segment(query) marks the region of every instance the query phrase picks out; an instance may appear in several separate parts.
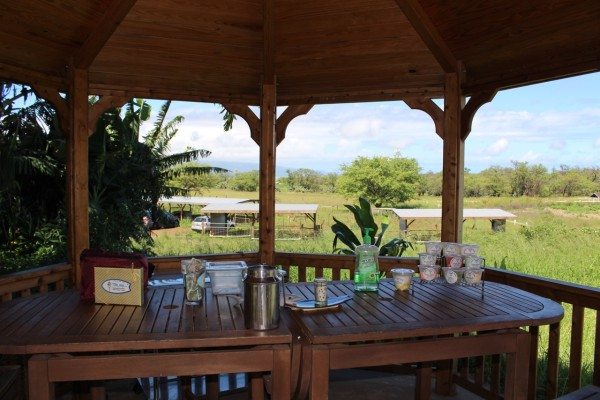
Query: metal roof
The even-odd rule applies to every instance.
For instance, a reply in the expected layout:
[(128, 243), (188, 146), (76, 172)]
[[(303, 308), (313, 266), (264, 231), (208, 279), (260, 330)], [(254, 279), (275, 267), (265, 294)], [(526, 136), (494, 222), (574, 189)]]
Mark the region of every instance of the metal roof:
[(164, 197), (159, 200), (159, 203), (164, 204), (174, 204), (178, 205), (182, 204), (189, 205), (198, 205), (203, 206), (214, 203), (223, 204), (234, 204), (246, 202), (252, 199), (232, 198), (210, 197), (197, 197), (177, 196), (173, 196), (169, 198), (164, 198)]
[[(463, 211), (463, 218), (478, 219), (500, 219), (515, 218), (516, 215), (501, 209), (475, 209), (465, 208)], [(414, 219), (437, 218), (441, 218), (441, 209), (401, 209), (393, 208), (391, 209), (400, 219)]]
[[(204, 213), (226, 213), (230, 214), (234, 213), (257, 214), (259, 213), (259, 204), (255, 203), (227, 204), (218, 204), (209, 204), (201, 210)], [(283, 204), (277, 203), (275, 206), (275, 214), (317, 214), (318, 204)]]

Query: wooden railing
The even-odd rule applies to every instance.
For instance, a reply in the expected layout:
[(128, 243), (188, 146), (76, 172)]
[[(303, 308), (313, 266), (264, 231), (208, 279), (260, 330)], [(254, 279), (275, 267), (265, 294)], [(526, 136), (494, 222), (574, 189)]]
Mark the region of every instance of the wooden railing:
[(72, 268), (70, 264), (66, 263), (62, 263), (43, 267), (14, 273), (8, 275), (0, 276), (0, 298), (2, 302), (10, 300), (19, 297), (26, 297), (35, 293), (43, 293), (52, 290), (61, 290), (71, 284), (72, 280)]
[[(559, 370), (560, 330), (561, 324), (569, 324), (571, 328), (570, 347), (570, 355), (568, 365), (568, 392), (576, 390), (580, 387), (581, 380), (584, 319), (585, 308), (593, 311), (595, 319), (595, 329), (593, 333), (594, 349), (592, 383), (600, 386), (600, 289), (508, 271), (489, 268), (486, 272), (485, 279), (519, 288), (554, 300), (572, 308), (569, 319), (550, 326), (546, 362), (546, 374), (542, 387), (537, 387), (537, 368), (530, 367), (530, 384), (528, 399), (536, 399), (536, 393), (543, 393), (545, 398), (550, 399), (557, 397), (559, 393), (557, 377)], [(354, 268), (354, 256), (318, 254), (302, 254), (277, 252), (275, 256), (275, 263), (288, 271), (292, 280), (304, 281), (315, 276), (326, 276), (332, 279), (345, 279), (350, 277)], [(0, 298), (4, 301), (50, 290), (59, 290), (69, 285), (71, 281), (71, 265), (64, 263), (12, 274), (0, 277)], [(494, 399), (500, 398), (501, 357), (492, 355), (488, 361), (482, 357), (459, 363), (455, 377), (457, 383), (485, 398)], [(231, 253), (233, 254), (197, 255), (193, 257), (216, 261), (235, 260), (243, 260), (250, 265), (259, 262), (259, 253)], [(415, 258), (380, 257), (380, 269), (386, 272), (395, 267), (405, 267), (415, 269), (419, 261)], [(190, 256), (179, 257), (154, 257), (149, 259), (156, 267), (158, 272), (180, 271), (180, 260)], [(532, 339), (531, 366), (539, 363), (538, 350), (540, 331), (539, 327), (528, 327)]]

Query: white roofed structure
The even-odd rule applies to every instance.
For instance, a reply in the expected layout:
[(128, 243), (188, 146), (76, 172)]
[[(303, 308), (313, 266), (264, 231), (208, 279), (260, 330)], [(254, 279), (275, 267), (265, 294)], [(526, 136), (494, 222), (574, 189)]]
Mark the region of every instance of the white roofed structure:
[[(493, 230), (504, 230), (505, 220), (511, 218), (516, 218), (516, 215), (501, 209), (473, 209), (465, 208), (463, 211), (463, 220), (470, 219), (487, 219), (491, 221)], [(441, 219), (442, 215), (442, 209), (406, 209), (390, 208), (400, 220), (400, 229), (406, 232), (411, 224), (418, 219)]]
[[(202, 212), (206, 214), (252, 214), (258, 216), (259, 212), (259, 203), (243, 203), (233, 204), (215, 203), (213, 204), (209, 204), (202, 209)], [(313, 226), (315, 230), (317, 229), (316, 218), (318, 208), (318, 204), (289, 204), (275, 203), (275, 215), (288, 214), (286, 215), (297, 214), (303, 214), (313, 222)]]
[(215, 203), (224, 204), (234, 204), (246, 202), (252, 199), (233, 198), (211, 197), (201, 197), (193, 196), (195, 197), (181, 196), (173, 196), (169, 198), (164, 197), (159, 200), (159, 204), (186, 205), (192, 205), (205, 206), (209, 204)]

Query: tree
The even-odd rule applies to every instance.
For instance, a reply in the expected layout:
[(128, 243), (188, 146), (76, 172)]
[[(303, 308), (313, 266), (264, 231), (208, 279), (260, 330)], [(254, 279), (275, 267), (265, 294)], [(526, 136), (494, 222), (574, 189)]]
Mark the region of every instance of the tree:
[(513, 167), (513, 173), (511, 181), (511, 186), (512, 194), (516, 196), (540, 196), (547, 195), (547, 190), (546, 185), (548, 177), (546, 168), (540, 164), (530, 166), (527, 162), (512, 161)]
[(0, 81), (0, 272), (8, 272), (19, 268), (24, 265), (32, 267), (64, 259), (66, 248), (64, 241), (66, 226), (64, 214), (65, 140), (58, 127), (55, 112), (49, 104), (35, 96), (29, 87)]
[(170, 120), (166, 120), (170, 102), (163, 103), (158, 114), (153, 127), (140, 143), (140, 127), (151, 118), (151, 106), (144, 99), (133, 99), (124, 106), (124, 110), (117, 108), (109, 111), (100, 118), (95, 132), (90, 138), (90, 241), (92, 246), (112, 250), (129, 250), (135, 245), (148, 249), (150, 238), (141, 223), (143, 214), (149, 209), (154, 223), (159, 225), (167, 223), (166, 217), (157, 205), (160, 197), (186, 193), (185, 189), (169, 185), (181, 173), (199, 174), (222, 169), (200, 166), (196, 164), (179, 166), (210, 154), (209, 150), (189, 149), (180, 153), (168, 154), (170, 142), (177, 133), (177, 126), (183, 121), (183, 117), (177, 116)]
[(416, 159), (402, 157), (398, 154), (392, 157), (358, 157), (349, 165), (341, 165), (342, 172), (338, 180), (338, 187), (340, 192), (349, 196), (365, 197), (371, 200), (377, 207), (386, 206), (392, 207), (409, 200), (415, 196), (421, 183), (420, 168)]
[(314, 170), (306, 168), (300, 168), (302, 169), (290, 170), (286, 170), (287, 176), (280, 179), (278, 183), (280, 183), (290, 191), (297, 192), (317, 192), (321, 189), (323, 178), (322, 174)]
[(242, 191), (253, 192), (258, 190), (259, 182), (259, 170), (252, 170), (254, 171), (240, 172), (236, 173), (227, 181), (227, 185), (229, 189), (233, 190)]

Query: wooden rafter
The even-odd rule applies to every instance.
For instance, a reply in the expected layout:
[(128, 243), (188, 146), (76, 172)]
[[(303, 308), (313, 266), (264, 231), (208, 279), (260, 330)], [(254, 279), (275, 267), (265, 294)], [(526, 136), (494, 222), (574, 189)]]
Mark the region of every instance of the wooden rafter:
[(476, 93), (473, 95), (471, 97), (465, 106), (462, 111), (461, 132), (461, 136), (462, 140), (465, 140), (471, 132), (473, 118), (478, 109), (483, 105), (493, 100), (497, 92), (496, 90), (490, 90)]
[(442, 109), (429, 98), (409, 98), (403, 100), (410, 108), (423, 111), (429, 115), (432, 119), (435, 125), (436, 132), (440, 138), (444, 139), (444, 114)]
[(88, 126), (90, 135), (94, 132), (97, 124), (98, 120), (103, 113), (112, 108), (120, 107), (128, 101), (130, 97), (122, 96), (102, 96), (99, 101), (90, 106), (88, 117)]
[(237, 115), (244, 119), (247, 123), (250, 129), (252, 139), (260, 146), (260, 120), (252, 110), (246, 105), (239, 104), (235, 103), (222, 103), (223, 107), (229, 112), (233, 114)]
[(67, 100), (61, 96), (59, 91), (57, 89), (33, 83), (34, 84), (29, 84), (37, 96), (45, 100), (52, 105), (56, 112), (58, 119), (60, 128), (65, 136), (68, 137), (70, 132), (69, 113), (69, 106)]
[(457, 72), (457, 61), (453, 54), (437, 30), (420, 4), (418, 0), (396, 0), (396, 2), (410, 23), (429, 49), (444, 71), (448, 73), (453, 72)]
[(73, 62), (75, 67), (81, 69), (88, 69), (92, 63), (104, 46), (135, 4), (137, 0), (112, 0), (109, 4), (107, 9), (103, 16), (99, 19), (81, 47), (75, 53)]
[(294, 105), (288, 106), (284, 112), (277, 118), (276, 123), (275, 129), (276, 133), (276, 144), (279, 145), (285, 137), (285, 134), (288, 126), (291, 121), (298, 116), (306, 114), (312, 109), (313, 105), (311, 104), (305, 104), (303, 105)]

